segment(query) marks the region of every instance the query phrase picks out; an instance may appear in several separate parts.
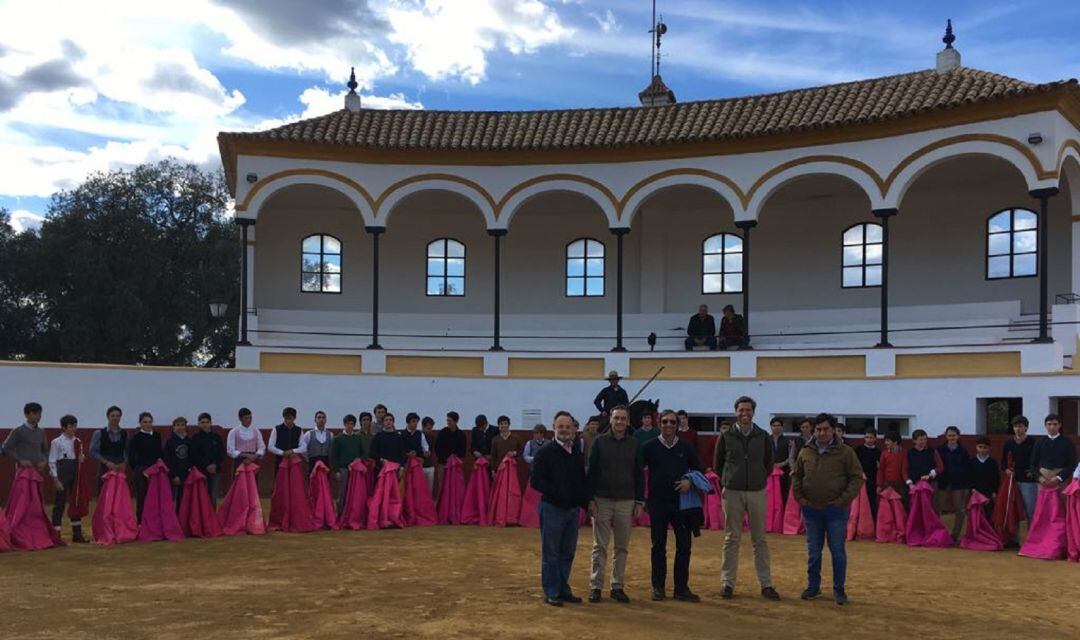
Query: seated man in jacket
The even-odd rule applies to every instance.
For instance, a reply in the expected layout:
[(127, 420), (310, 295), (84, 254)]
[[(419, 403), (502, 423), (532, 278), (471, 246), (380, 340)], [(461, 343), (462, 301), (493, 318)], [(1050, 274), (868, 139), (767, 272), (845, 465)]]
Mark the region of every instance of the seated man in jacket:
[(716, 329), (714, 317), (708, 313), (708, 305), (701, 304), (697, 313), (690, 318), (687, 329), (687, 337), (684, 342), (686, 351), (692, 350), (696, 346), (706, 346), (711, 350), (715, 350), (717, 346)]
[(722, 349), (727, 349), (733, 347), (745, 347), (749, 344), (744, 317), (735, 313), (734, 307), (729, 304), (724, 307), (722, 311), (723, 315), (718, 336), (717, 344), (717, 348)]

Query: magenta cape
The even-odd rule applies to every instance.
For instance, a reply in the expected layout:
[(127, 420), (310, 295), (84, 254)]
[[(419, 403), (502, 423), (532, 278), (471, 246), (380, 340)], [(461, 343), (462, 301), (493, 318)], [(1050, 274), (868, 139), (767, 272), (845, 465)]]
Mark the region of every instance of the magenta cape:
[(138, 534), (138, 528), (131, 504), (131, 497), (125, 472), (110, 469), (102, 477), (103, 482), (92, 520), (92, 529), (95, 543), (101, 545), (110, 545), (130, 542), (135, 540)]
[(266, 528), (255, 475), (260, 467), (256, 463), (246, 462), (237, 465), (232, 484), (217, 512), (222, 534), (228, 536), (246, 534), (260, 535), (266, 532)]
[(10, 529), (10, 540), (12, 548), (18, 550), (40, 550), (64, 545), (58, 534), (53, 528), (46, 514), (41, 490), (42, 478), (36, 468), (19, 466), (17, 470), (10, 491), (7, 512), (8, 525)]
[(465, 491), (465, 497), (461, 508), (460, 524), (486, 526), (490, 524), (487, 507), (490, 490), (490, 480), (488, 472), (488, 461), (486, 457), (481, 457), (476, 460)]
[(0, 507), (0, 552), (12, 551), (13, 549), (10, 537), (10, 527), (4, 510)]
[(851, 504), (846, 536), (847, 540), (875, 540), (875, 525), (867, 492), (866, 483), (861, 488), (857, 499)]
[[(651, 523), (651, 519), (647, 509), (641, 509), (641, 515), (634, 519), (633, 526), (649, 527)], [(646, 466), (643, 471), (644, 495), (646, 504), (648, 504), (649, 488), (649, 470)]]
[(527, 483), (522, 497), (521, 509), (519, 513), (518, 523), (520, 527), (533, 528), (539, 528), (539, 517), (538, 510), (542, 495), (532, 487), (530, 483)]
[(710, 469), (704, 474), (713, 491), (704, 496), (704, 503), (705, 507), (704, 512), (705, 519), (704, 528), (711, 530), (723, 530), (725, 521), (722, 503), (722, 490), (719, 477), (714, 471)]
[(179, 519), (182, 531), (186, 537), (211, 538), (222, 535), (220, 525), (210, 502), (206, 484), (206, 477), (198, 468), (192, 467), (189, 472), (184, 484), (179, 513)]
[(802, 511), (801, 506), (795, 497), (794, 491), (789, 491), (788, 499), (785, 506), (782, 533), (786, 535), (804, 535), (806, 531), (802, 516)]
[(503, 456), (503, 458), (498, 467), (492, 489), (490, 502), (488, 508), (488, 520), (491, 525), (501, 527), (518, 524), (521, 509), (522, 495), (519, 480), (516, 456)]
[(875, 541), (883, 543), (904, 543), (904, 533), (907, 517), (901, 496), (894, 488), (886, 487), (879, 495), (879, 502), (875, 534)]
[(443, 468), (442, 486), (440, 490), (438, 504), (438, 524), (442, 525), (451, 524), (461, 524), (461, 513), (465, 495), (465, 483), (461, 460), (455, 455), (450, 455)]
[(423, 470), (423, 463), (417, 455), (407, 460), (403, 488), (403, 515), (406, 525), (410, 527), (425, 526), (431, 526), (437, 524), (437, 514), (435, 504)]
[(335, 530), (339, 528), (337, 521), (337, 515), (329, 484), (329, 468), (320, 460), (315, 463), (309, 477), (310, 511), (312, 515), (312, 526), (317, 529), (326, 529)]
[(1080, 562), (1080, 479), (1074, 479), (1064, 491), (1066, 498), (1066, 537), (1067, 557), (1070, 562)]
[(163, 460), (159, 459), (143, 472), (147, 479), (147, 492), (137, 539), (144, 542), (148, 541), (169, 540), (174, 541), (183, 539), (184, 535), (176, 514), (168, 467)]
[(271, 531), (279, 531), (291, 533), (304, 533), (312, 531), (314, 528), (306, 494), (306, 485), (302, 459), (297, 454), (282, 459), (277, 471), (274, 491), (272, 495), (270, 513), (267, 529)]
[(346, 493), (342, 511), (338, 520), (339, 528), (354, 530), (366, 529), (368, 513), (368, 483), (369, 467), (362, 459), (356, 459), (348, 466), (349, 472), (348, 482), (345, 489)]
[(782, 468), (773, 467), (772, 471), (766, 480), (766, 499), (767, 505), (765, 526), (768, 533), (780, 533), (783, 529), (785, 507), (782, 496), (781, 481), (784, 472)]
[(1036, 506), (1027, 537), (1020, 550), (1020, 555), (1034, 558), (1054, 560), (1066, 557), (1066, 531), (1065, 512), (1057, 488), (1040, 487)]
[(1003, 547), (1002, 543), (985, 514), (984, 505), (989, 504), (989, 499), (978, 491), (973, 490), (967, 505), (968, 520), (966, 529), (961, 537), (959, 544), (961, 548), (979, 551), (1000, 551)]
[(384, 461), (376, 482), (374, 493), (369, 501), (367, 527), (369, 529), (402, 528), (406, 526), (402, 513), (402, 503), (398, 478), (398, 471), (402, 468), (399, 464), (389, 461)]
[(945, 548), (952, 545), (951, 537), (933, 508), (932, 500), (934, 488), (926, 481), (920, 481), (911, 487), (911, 508), (909, 512), (905, 529), (905, 535), (906, 543), (911, 546), (934, 548)]

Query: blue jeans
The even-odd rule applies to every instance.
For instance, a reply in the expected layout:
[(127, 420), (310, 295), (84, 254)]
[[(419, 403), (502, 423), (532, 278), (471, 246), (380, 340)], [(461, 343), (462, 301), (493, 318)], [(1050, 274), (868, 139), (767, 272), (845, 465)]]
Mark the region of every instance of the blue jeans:
[(1036, 482), (1018, 482), (1017, 486), (1025, 508), (1028, 524), (1032, 521), (1035, 508), (1037, 502), (1039, 487), (1040, 485)]
[(541, 559), (541, 580), (544, 593), (549, 599), (572, 593), (568, 582), (577, 545), (580, 520), (580, 508), (563, 509), (541, 500), (538, 507), (542, 548)]
[(802, 506), (802, 512), (806, 530), (808, 554), (808, 589), (812, 591), (820, 590), (823, 547), (827, 537), (832, 562), (834, 591), (843, 589), (845, 584), (846, 566), (846, 555), (845, 544), (847, 524), (849, 517), (849, 507), (827, 507), (823, 509), (815, 509), (809, 506)]

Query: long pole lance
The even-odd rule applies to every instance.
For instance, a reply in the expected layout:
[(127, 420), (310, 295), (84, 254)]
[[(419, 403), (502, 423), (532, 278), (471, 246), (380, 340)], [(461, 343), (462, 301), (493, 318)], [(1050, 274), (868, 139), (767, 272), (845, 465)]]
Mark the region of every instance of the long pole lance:
[(664, 370), (665, 366), (661, 366), (633, 397), (629, 400), (628, 404), (632, 404), (657, 377), (660, 373)]

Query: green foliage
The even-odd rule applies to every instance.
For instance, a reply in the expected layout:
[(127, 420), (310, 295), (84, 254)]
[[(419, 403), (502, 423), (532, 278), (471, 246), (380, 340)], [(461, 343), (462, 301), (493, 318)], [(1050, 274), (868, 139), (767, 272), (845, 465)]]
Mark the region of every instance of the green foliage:
[[(9, 283), (0, 275), (0, 291), (6, 300), (23, 299), (32, 316), (30, 334), (10, 341), (5, 330), (0, 339), (0, 355), (34, 360), (166, 365), (228, 366), (232, 361), (239, 301), (239, 233), (226, 215), (230, 200), (221, 174), (204, 172), (194, 165), (167, 160), (129, 170), (94, 174), (78, 187), (54, 194), (40, 231), (0, 237), (4, 255), (9, 244), (17, 249), (9, 259), (19, 263), (12, 273), (0, 262), (0, 274), (11, 274)], [(215, 321), (209, 315), (210, 301), (229, 301), (229, 317)], [(10, 320), (18, 330), (25, 320), (17, 316)]]

